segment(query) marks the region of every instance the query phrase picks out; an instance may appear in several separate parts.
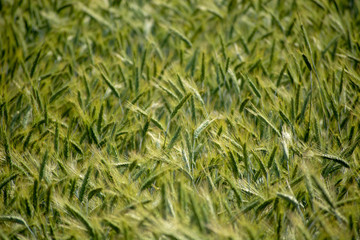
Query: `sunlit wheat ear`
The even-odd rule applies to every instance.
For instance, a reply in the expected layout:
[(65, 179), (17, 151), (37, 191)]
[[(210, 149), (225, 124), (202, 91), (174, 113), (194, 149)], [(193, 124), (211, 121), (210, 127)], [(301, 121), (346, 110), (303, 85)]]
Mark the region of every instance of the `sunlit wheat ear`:
[(289, 149), (292, 145), (293, 141), (293, 138), (291, 133), (288, 128), (284, 125), (282, 128), (281, 134), (282, 136), (282, 140), (281, 140), (284, 150), (285, 154), (287, 159), (289, 159)]

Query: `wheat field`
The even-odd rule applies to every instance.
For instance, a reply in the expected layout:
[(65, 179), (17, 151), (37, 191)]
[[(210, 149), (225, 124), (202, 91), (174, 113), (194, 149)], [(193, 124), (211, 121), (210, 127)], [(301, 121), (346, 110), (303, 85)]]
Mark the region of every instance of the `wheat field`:
[(360, 239), (360, 1), (356, 0), (147, 0), (96, 0), (86, 1), (64, 0), (0, 0), (0, 239), (228, 239)]

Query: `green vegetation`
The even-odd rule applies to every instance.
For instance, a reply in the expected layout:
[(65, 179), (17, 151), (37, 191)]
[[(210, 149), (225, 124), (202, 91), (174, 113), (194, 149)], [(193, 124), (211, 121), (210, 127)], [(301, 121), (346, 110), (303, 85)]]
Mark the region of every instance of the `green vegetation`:
[(106, 0), (79, 1), (71, 0), (0, 0), (0, 239), (314, 239), (360, 239), (360, 2), (356, 0), (227, 0), (118, 1)]

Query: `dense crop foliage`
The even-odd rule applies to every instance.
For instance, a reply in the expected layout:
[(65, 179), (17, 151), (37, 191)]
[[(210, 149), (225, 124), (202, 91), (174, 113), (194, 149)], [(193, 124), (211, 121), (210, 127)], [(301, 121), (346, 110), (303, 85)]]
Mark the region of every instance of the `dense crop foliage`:
[(333, 239), (360, 239), (360, 2), (356, 0), (228, 0), (115, 1), (107, 0), (78, 1), (72, 0), (0, 0), (0, 239)]

